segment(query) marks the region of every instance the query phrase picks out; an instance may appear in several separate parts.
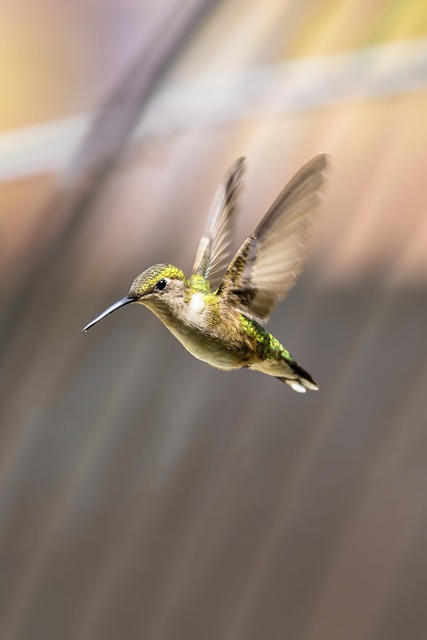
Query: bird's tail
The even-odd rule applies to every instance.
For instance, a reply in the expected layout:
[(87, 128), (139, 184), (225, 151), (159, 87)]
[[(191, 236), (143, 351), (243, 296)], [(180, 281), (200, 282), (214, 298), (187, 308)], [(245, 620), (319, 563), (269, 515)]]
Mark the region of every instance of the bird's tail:
[(292, 370), (295, 374), (295, 377), (283, 377), (277, 376), (277, 379), (283, 382), (289, 386), (295, 391), (302, 393), (305, 393), (307, 389), (312, 390), (318, 390), (318, 386), (310, 374), (305, 370), (294, 360), (288, 363)]

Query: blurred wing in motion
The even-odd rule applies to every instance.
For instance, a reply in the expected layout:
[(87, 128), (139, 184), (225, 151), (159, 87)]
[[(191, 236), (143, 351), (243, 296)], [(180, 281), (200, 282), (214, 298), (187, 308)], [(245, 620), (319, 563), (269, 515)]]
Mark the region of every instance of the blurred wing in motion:
[(284, 298), (295, 282), (303, 266), (312, 218), (320, 208), (328, 158), (324, 153), (313, 158), (301, 168), (284, 188), (251, 235), (242, 245), (233, 259), (220, 284), (218, 294), (244, 314), (261, 322), (266, 321), (277, 301)]
[(212, 290), (216, 289), (227, 266), (230, 258), (230, 251), (232, 239), (232, 226), (234, 214), (236, 210), (243, 175), (245, 167), (245, 158), (239, 158), (232, 166), (225, 182), (221, 184), (215, 195), (207, 222), (206, 228), (199, 245), (192, 273), (198, 274), (209, 280)]

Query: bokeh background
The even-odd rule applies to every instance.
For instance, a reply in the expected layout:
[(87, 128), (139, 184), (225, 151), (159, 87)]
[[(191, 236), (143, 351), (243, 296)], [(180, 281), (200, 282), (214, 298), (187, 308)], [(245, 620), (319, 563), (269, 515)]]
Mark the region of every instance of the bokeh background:
[[(427, 635), (427, 10), (425, 0), (163, 0), (76, 0), (71, 4), (42, 0), (2, 0), (0, 28), (0, 347), (0, 636), (2, 640), (261, 640), (424, 640)], [(215, 188), (234, 158), (246, 154), (249, 168), (236, 234), (236, 249), (290, 176), (310, 157), (325, 150), (333, 159), (324, 209), (314, 229), (308, 264), (295, 289), (274, 313), (269, 326), (319, 382), (321, 391), (301, 396), (259, 373), (221, 373), (192, 358), (147, 309), (127, 306), (82, 336), (79, 329), (103, 309), (126, 293), (133, 277), (152, 263), (169, 261), (189, 272)]]

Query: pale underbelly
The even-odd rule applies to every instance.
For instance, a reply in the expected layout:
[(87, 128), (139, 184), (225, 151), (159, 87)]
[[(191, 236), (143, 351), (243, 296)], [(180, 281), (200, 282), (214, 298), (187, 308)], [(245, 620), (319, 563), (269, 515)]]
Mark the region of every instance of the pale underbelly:
[(177, 328), (168, 327), (171, 332), (192, 355), (196, 358), (207, 363), (216, 368), (227, 370), (237, 369), (243, 366), (248, 366), (246, 361), (251, 359), (249, 353), (245, 350), (225, 343), (225, 342), (203, 333), (182, 331)]

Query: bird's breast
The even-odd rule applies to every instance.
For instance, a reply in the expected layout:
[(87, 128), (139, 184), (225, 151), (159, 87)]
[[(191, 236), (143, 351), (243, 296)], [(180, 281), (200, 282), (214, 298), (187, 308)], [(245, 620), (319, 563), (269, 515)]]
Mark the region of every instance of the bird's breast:
[(173, 322), (163, 321), (172, 333), (193, 356), (217, 368), (224, 369), (233, 369), (244, 366), (247, 355), (247, 347), (243, 343), (244, 336), (238, 329), (239, 325), (236, 314), (227, 313), (217, 305), (208, 303), (203, 293), (195, 292), (191, 297), (179, 314)]
[(202, 292), (197, 292), (192, 294), (192, 295), (184, 310), (185, 318), (188, 323), (197, 326), (201, 325), (206, 326), (212, 315), (212, 310), (206, 302), (205, 297)]

